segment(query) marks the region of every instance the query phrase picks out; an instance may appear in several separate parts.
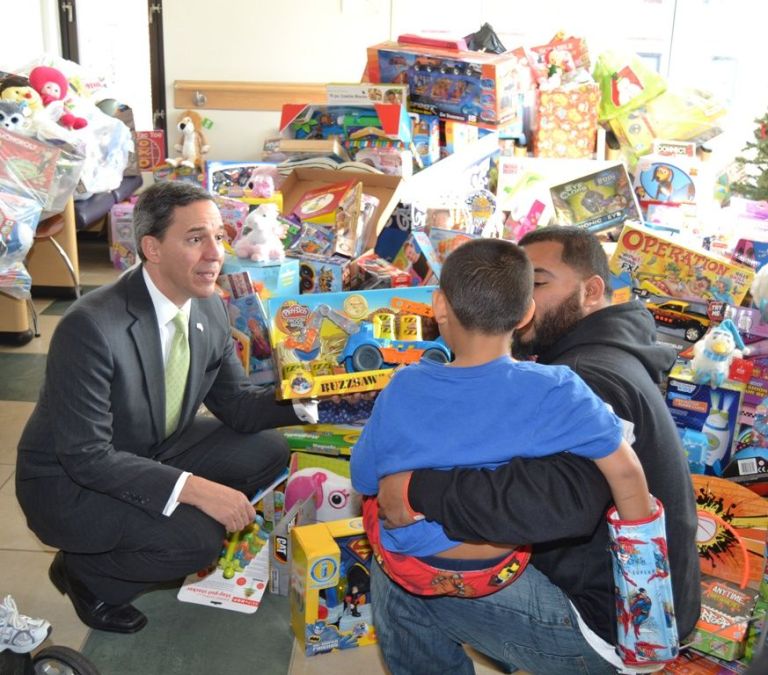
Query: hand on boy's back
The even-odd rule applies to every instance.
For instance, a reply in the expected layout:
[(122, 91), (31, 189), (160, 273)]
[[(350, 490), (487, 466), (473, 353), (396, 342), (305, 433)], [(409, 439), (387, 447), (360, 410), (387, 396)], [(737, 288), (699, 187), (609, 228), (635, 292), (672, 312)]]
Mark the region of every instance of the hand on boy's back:
[(418, 519), (408, 507), (405, 496), (412, 472), (408, 471), (392, 474), (381, 478), (379, 482), (379, 491), (377, 497), (380, 518), (385, 528), (397, 528), (413, 524)]

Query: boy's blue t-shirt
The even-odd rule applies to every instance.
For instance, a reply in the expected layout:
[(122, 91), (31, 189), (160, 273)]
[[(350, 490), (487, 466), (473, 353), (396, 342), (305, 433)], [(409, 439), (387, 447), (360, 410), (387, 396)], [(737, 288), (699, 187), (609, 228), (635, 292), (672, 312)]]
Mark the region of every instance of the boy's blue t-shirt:
[[(397, 472), (421, 468), (448, 469), (458, 467), (494, 468), (516, 457), (539, 457), (566, 451), (591, 459), (606, 457), (619, 446), (622, 436), (622, 423), (569, 367), (515, 361), (508, 356), (480, 366), (463, 368), (423, 360), (400, 370), (377, 398), (372, 414), (352, 452), (351, 473), (353, 487), (364, 496), (377, 494), (379, 478)], [(388, 550), (415, 556), (430, 556), (446, 550), (459, 543), (448, 538), (439, 523), (421, 521), (409, 526), (392, 530), (381, 528), (381, 542)]]

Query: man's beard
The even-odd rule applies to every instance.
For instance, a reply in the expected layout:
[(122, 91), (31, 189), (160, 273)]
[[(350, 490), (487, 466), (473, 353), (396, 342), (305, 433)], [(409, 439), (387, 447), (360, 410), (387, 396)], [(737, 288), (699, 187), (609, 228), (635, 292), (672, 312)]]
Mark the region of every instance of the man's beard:
[(513, 337), (512, 351), (515, 358), (522, 360), (528, 359), (533, 356), (538, 356), (546, 352), (562, 338), (571, 331), (574, 325), (584, 317), (578, 289), (558, 306), (549, 310), (543, 314), (536, 313), (532, 322), (532, 327), (534, 334), (530, 337), (531, 327), (516, 331)]

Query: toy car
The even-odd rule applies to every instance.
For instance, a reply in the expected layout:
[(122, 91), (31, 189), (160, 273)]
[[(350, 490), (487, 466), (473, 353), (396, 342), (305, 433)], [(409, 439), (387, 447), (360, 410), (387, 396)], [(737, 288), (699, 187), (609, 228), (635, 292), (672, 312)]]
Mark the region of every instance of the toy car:
[(649, 303), (646, 306), (653, 316), (657, 325), (684, 330), (684, 338), (690, 342), (696, 342), (707, 330), (711, 322), (706, 313), (697, 311), (691, 302), (676, 300), (671, 300), (661, 304)]
[(349, 336), (344, 349), (339, 357), (338, 362), (344, 365), (347, 372), (354, 372), (374, 370), (415, 362), (423, 358), (441, 363), (447, 363), (451, 357), (450, 352), (441, 338), (433, 341), (427, 340), (397, 340), (375, 337), (372, 322), (361, 322), (359, 331)]

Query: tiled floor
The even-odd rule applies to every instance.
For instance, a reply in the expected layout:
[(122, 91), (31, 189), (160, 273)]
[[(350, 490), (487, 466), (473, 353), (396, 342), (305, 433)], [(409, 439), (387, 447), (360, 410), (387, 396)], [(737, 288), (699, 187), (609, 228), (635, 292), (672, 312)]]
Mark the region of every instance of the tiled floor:
[[(12, 592), (22, 613), (47, 618), (53, 626), (53, 632), (44, 646), (55, 644), (80, 649), (89, 630), (80, 622), (68, 600), (57, 592), (48, 579), (47, 573), (54, 551), (43, 544), (27, 529), (23, 515), (15, 499), (14, 478), (16, 447), (23, 427), (33, 408), (42, 378), (50, 336), (68, 302), (42, 299), (35, 299), (35, 305), (39, 315), (40, 336), (23, 347), (0, 347), (0, 523), (0, 597)], [(337, 675), (356, 674), (378, 675), (387, 673), (374, 646), (309, 658), (305, 658), (295, 642), (288, 675), (318, 675), (322, 673)], [(118, 275), (109, 262), (106, 242), (97, 240), (83, 240), (78, 243), (82, 283), (86, 290), (114, 280)], [(486, 675), (501, 672), (474, 654), (477, 674)]]

